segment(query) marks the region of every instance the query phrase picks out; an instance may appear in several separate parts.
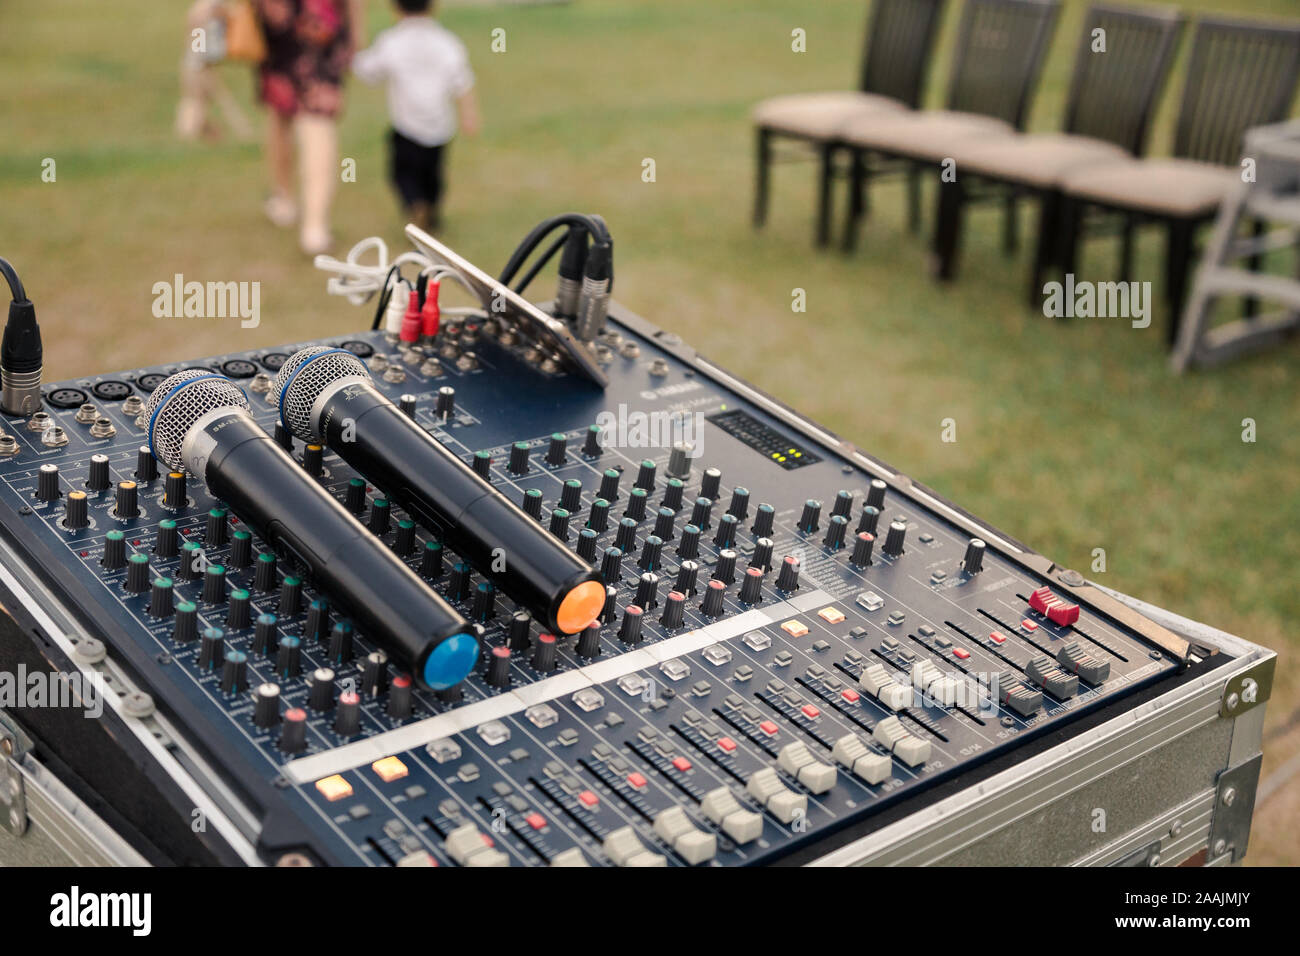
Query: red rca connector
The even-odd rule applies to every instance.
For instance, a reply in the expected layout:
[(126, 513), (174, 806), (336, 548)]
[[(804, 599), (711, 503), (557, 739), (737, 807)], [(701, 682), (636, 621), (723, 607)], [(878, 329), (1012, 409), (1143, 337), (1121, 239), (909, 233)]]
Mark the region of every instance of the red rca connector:
[(425, 299), (421, 314), (422, 334), (425, 339), (432, 339), (437, 336), (440, 324), (440, 312), (439, 299), (440, 285), (438, 279), (430, 279), (426, 284)]
[(409, 294), (408, 305), (402, 320), (399, 337), (402, 342), (413, 343), (419, 341), (421, 325), (421, 316), (418, 290), (412, 289)]

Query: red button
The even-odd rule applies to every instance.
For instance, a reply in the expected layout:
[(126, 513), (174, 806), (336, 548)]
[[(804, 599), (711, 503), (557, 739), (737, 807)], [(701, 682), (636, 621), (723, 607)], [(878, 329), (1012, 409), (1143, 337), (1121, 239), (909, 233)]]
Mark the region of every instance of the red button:
[(538, 830), (544, 828), (547, 824), (546, 820), (540, 813), (532, 812), (525, 817), (525, 820), (533, 830)]
[(589, 790), (585, 790), (578, 794), (578, 800), (584, 805), (588, 807), (594, 807), (599, 803), (599, 799), (596, 794)]
[(672, 764), (678, 771), (683, 772), (689, 771), (691, 769), (692, 765), (688, 759), (683, 756), (678, 756), (672, 760)]
[(494, 842), (488, 834), (480, 832), (480, 837), (485, 845), (490, 848), (494, 846)]
[(769, 736), (775, 736), (778, 732), (778, 727), (773, 721), (764, 721), (758, 725), (761, 731)]
[(1021, 626), (1024, 630), (1032, 632), (1038, 629), (1038, 624), (1028, 619), (1024, 619), (1021, 623)]
[(1003, 635), (996, 631), (989, 634), (989, 638), (996, 644), (1003, 644), (1007, 638)]
[(849, 702), (857, 702), (860, 698), (858, 692), (852, 689), (846, 689), (842, 691), (842, 698)]
[(718, 746), (724, 751), (729, 753), (734, 751), (737, 749), (737, 745), (734, 740), (728, 737), (721, 737), (717, 742)]
[(964, 660), (970, 658), (970, 653), (966, 650), (962, 648), (954, 648), (952, 653), (958, 658)]
[(627, 782), (633, 787), (639, 789), (644, 788), (647, 784), (646, 778), (640, 773), (634, 771), (628, 775)]
[(805, 716), (809, 718), (817, 718), (820, 714), (820, 710), (815, 706), (811, 704), (806, 704), (801, 709)]

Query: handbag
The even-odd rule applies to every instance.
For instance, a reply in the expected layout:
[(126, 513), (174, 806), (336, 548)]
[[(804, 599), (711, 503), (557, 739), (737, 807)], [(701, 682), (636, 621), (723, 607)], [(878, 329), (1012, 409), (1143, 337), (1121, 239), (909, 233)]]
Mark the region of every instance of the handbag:
[(227, 60), (242, 61), (257, 64), (266, 59), (267, 53), (266, 41), (258, 15), (251, 0), (230, 0), (223, 5), (225, 33), (225, 55)]

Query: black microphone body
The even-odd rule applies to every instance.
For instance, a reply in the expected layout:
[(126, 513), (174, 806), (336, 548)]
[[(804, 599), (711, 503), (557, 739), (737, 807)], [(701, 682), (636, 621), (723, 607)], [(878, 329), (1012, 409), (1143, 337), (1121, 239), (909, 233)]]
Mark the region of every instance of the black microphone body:
[(560, 610), (566, 596), (585, 583), (599, 579), (593, 568), (544, 530), (524, 512), (424, 430), (368, 381), (352, 381), (322, 395), (315, 409), (318, 432), (326, 444), (421, 523), (552, 629), (572, 634), (591, 622), (587, 621), (578, 626)]
[[(262, 536), (279, 555), (303, 570), (304, 576), (334, 600), (372, 640), (409, 669), (425, 685), (436, 690), (455, 685), (473, 668), (479, 652), (473, 627), (426, 584), (307, 473), (240, 407), (218, 407), (202, 415), (185, 432), (179, 459), (190, 472), (203, 477), (213, 495), (223, 500), (240, 519)], [(172, 401), (184, 401), (185, 382), (172, 388)], [(167, 407), (163, 398), (153, 416), (155, 423)]]

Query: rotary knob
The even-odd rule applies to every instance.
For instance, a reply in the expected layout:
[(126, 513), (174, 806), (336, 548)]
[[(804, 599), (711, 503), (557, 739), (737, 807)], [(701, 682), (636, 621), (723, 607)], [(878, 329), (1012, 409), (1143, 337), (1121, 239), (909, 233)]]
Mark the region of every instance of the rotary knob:
[(603, 533), (608, 527), (608, 521), (611, 503), (602, 497), (598, 497), (593, 502), (587, 523), (587, 527), (598, 533)]
[(116, 486), (114, 516), (120, 519), (130, 519), (139, 516), (137, 483), (133, 481), (122, 481)]
[(254, 722), (258, 727), (267, 728), (277, 725), (280, 721), (280, 689), (278, 685), (269, 682), (258, 685), (254, 692)]
[(765, 573), (759, 568), (751, 566), (747, 568), (742, 581), (739, 598), (742, 603), (749, 604), (758, 603), (762, 597), (762, 584)]
[(611, 468), (603, 471), (598, 493), (599, 497), (611, 502), (617, 499), (620, 479), (620, 473), (617, 469)]
[(904, 543), (907, 527), (903, 522), (896, 520), (890, 523), (883, 549), (885, 553), (893, 557), (899, 557), (904, 552)]
[(971, 538), (968, 544), (962, 566), (963, 570), (968, 574), (976, 574), (981, 570), (986, 546), (985, 542), (978, 538)]
[(504, 647), (494, 647), (489, 655), (486, 681), (490, 686), (501, 688), (509, 687), (510, 679), (510, 667), (511, 651)]
[(532, 667), (539, 672), (546, 673), (555, 669), (557, 657), (557, 643), (555, 635), (547, 633), (540, 634), (534, 645), (531, 663)]
[(530, 447), (527, 442), (521, 441), (513, 444), (510, 451), (508, 462), (508, 471), (515, 475), (522, 475), (527, 473), (529, 469), (529, 459)]
[(792, 555), (785, 555), (782, 560), (776, 586), (780, 590), (789, 592), (798, 589), (800, 566), (799, 559)]
[(575, 649), (577, 655), (585, 659), (596, 658), (600, 652), (600, 625), (592, 622), (582, 633), (579, 637)]
[(773, 531), (775, 511), (772, 505), (765, 503), (761, 503), (756, 510), (754, 523), (751, 530), (755, 537), (770, 537)]
[(672, 590), (666, 597), (660, 621), (663, 626), (668, 629), (673, 629), (683, 626), (686, 595), (678, 590)]
[(567, 461), (567, 437), (562, 433), (557, 432), (550, 436), (547, 454), (545, 459), (548, 465), (561, 466)]
[(426, 542), (421, 559), (420, 568), (420, 575), (428, 580), (436, 580), (443, 573), (443, 560), (444, 552), (441, 543), (433, 540)]
[(109, 461), (108, 456), (101, 454), (91, 456), (86, 484), (87, 488), (94, 491), (103, 491), (109, 487), (110, 479)]
[(663, 507), (676, 511), (682, 508), (685, 487), (683, 482), (678, 478), (673, 477), (666, 480), (664, 494), (662, 502)]
[(701, 605), (701, 612), (708, 617), (718, 617), (723, 611), (724, 607), (723, 600), (726, 589), (725, 583), (716, 578), (711, 578), (705, 587), (704, 596)]
[(532, 518), (540, 521), (542, 512), (543, 498), (542, 492), (536, 488), (530, 488), (525, 490), (521, 504), (522, 510)]
[(710, 467), (704, 471), (701, 480), (700, 492), (701, 496), (706, 497), (712, 500), (717, 500), (720, 495), (720, 485), (722, 474), (718, 468), (714, 467)]
[(643, 612), (642, 608), (634, 604), (625, 608), (619, 631), (619, 639), (623, 644), (634, 645), (640, 642), (642, 638), (642, 622)]
[(599, 535), (590, 528), (584, 528), (579, 531), (576, 551), (579, 557), (590, 563), (595, 561)]

